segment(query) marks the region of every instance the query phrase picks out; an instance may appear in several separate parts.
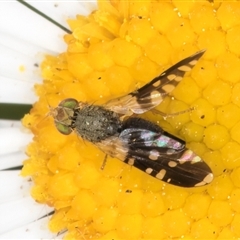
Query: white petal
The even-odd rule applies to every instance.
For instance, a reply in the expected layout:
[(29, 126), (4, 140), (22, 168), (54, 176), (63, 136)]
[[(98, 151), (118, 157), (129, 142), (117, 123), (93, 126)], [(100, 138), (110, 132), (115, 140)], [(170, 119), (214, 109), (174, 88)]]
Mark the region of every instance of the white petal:
[(22, 131), (24, 130), (16, 127), (12, 127), (14, 128), (0, 128), (0, 155), (2, 155), (10, 153), (17, 152), (21, 150), (24, 151), (24, 150), (29, 142), (30, 142), (32, 138), (32, 134), (26, 131)]
[(0, 128), (7, 127), (22, 127), (21, 121), (15, 120), (0, 120)]
[(1, 1), (0, 16), (0, 26), (1, 32), (6, 33), (13, 36), (13, 35), (20, 39), (25, 40), (44, 49), (45, 49), (46, 53), (49, 50), (56, 52), (62, 51), (64, 49), (65, 45), (61, 37), (66, 33), (63, 30), (49, 22), (49, 21), (27, 8), (23, 5), (16, 1), (12, 2), (13, 1)]
[[(60, 51), (63, 51), (66, 47), (62, 38), (66, 32), (61, 29), (23, 5), (18, 2), (2, 2), (0, 10), (0, 82), (1, 86), (0, 91), (0, 102), (23, 103), (31, 103), (35, 102), (37, 98), (34, 94), (33, 87), (35, 83), (41, 81), (40, 73), (35, 64), (39, 65), (46, 53), (53, 55)], [(47, 2), (31, 2), (30, 4), (44, 13), (48, 15), (56, 21), (67, 27), (66, 19), (70, 17), (74, 18), (76, 14), (87, 14), (96, 8), (96, 2), (55, 2), (49, 1)], [(24, 67), (25, 71), (19, 71), (20, 67)], [(17, 16), (16, 21), (13, 19)]]
[[(7, 1), (1, 3), (0, 14), (0, 28), (3, 32), (12, 34), (12, 33), (22, 39), (39, 46), (47, 50), (58, 52), (63, 50), (65, 45), (62, 39), (62, 37), (66, 32), (34, 12), (30, 10), (26, 7), (18, 2), (13, 2)], [(66, 14), (64, 18), (59, 11), (57, 15), (56, 11), (52, 11), (54, 5), (52, 1), (45, 1), (44, 3), (40, 4), (46, 13), (52, 13), (49, 15), (55, 15), (57, 21), (62, 17), (62, 23), (65, 17), (66, 18), (68, 14)], [(72, 17), (78, 12), (76, 6), (77, 2), (61, 2), (61, 4), (57, 0), (54, 4), (62, 5), (61, 9), (65, 12), (65, 8), (68, 9), (68, 12), (73, 11)], [(78, 4), (81, 13), (85, 7), (89, 5), (89, 10), (95, 7), (95, 1), (90, 4), (82, 4), (87, 1), (85, 1)], [(38, 4), (35, 3), (37, 8)], [(29, 4), (33, 4), (34, 0), (33, 2)], [(48, 9), (48, 11), (45, 10)]]
[(3, 202), (15, 201), (21, 198), (29, 196), (30, 188), (32, 186), (32, 182), (28, 176), (28, 178), (24, 178), (20, 176), (20, 171), (18, 170), (13, 170), (11, 171), (1, 171), (0, 174), (0, 182), (2, 183), (0, 186), (0, 204), (5, 203)]
[(76, 17), (76, 15), (87, 15), (91, 13), (92, 11), (97, 9), (97, 5), (96, 1), (85, 1), (87, 0), (81, 1), (68, 1), (62, 0), (64, 1), (43, 1), (45, 2), (37, 1), (33, 1), (29, 3), (32, 6), (45, 14), (63, 26), (67, 28), (69, 28), (68, 24), (67, 23), (67, 19)]
[[(29, 158), (24, 153), (23, 151), (19, 151), (17, 152), (1, 155), (0, 156), (0, 170), (2, 170), (15, 167), (23, 165), (22, 164), (23, 160)], [(0, 187), (0, 196), (1, 194), (1, 185)], [(1, 197), (0, 200), (1, 202)]]
[(47, 227), (48, 226), (49, 218), (50, 217), (45, 217), (43, 218), (38, 220), (34, 222), (12, 230), (0, 235), (0, 239), (13, 239), (17, 237), (19, 239), (44, 239), (62, 239), (64, 234), (55, 234), (50, 232)]
[(0, 209), (1, 216), (0, 221), (0, 234), (1, 234), (10, 230), (24, 225), (28, 223), (30, 223), (44, 216), (52, 211), (51, 207), (44, 206), (37, 203), (29, 196), (27, 197), (17, 199), (19, 200), (2, 203), (1, 202)]
[(0, 102), (19, 103), (31, 103), (35, 102), (37, 98), (34, 93), (33, 88), (34, 84), (41, 81), (41, 75), (38, 67), (43, 59), (44, 57), (44, 49), (33, 44), (20, 38), (0, 31), (0, 82), (1, 86), (0, 91)]
[(0, 91), (0, 101), (3, 103), (17, 103), (30, 104), (36, 101), (37, 97), (35, 95), (33, 90), (34, 82), (30, 83), (29, 82), (12, 79), (3, 77), (0, 76), (0, 82), (1, 86)]
[(44, 205), (41, 205), (35, 202), (29, 195), (30, 188), (33, 183), (27, 178), (23, 178), (19, 176), (20, 172), (18, 171), (0, 171), (0, 182), (5, 184), (0, 184), (0, 201), (0, 239), (21, 239), (44, 239), (42, 238), (51, 239), (61, 239), (62, 235), (57, 236), (57, 235), (50, 232), (47, 228), (50, 216), (44, 217), (53, 211), (53, 209)]

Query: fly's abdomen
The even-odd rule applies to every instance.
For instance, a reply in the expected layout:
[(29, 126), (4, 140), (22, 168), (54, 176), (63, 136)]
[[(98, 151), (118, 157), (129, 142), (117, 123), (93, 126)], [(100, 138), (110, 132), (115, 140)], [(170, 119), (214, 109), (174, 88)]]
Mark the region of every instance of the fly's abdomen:
[(122, 124), (119, 118), (118, 114), (104, 108), (105, 107), (94, 105), (86, 105), (76, 111), (76, 115), (75, 126), (77, 132), (82, 138), (94, 143), (96, 143), (106, 139), (107, 138), (116, 135), (118, 135), (121, 129)]

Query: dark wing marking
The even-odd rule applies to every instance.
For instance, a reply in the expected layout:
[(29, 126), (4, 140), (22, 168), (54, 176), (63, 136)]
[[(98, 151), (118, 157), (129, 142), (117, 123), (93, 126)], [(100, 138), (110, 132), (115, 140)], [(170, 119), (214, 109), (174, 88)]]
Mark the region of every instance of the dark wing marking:
[[(186, 148), (183, 150), (177, 153), (169, 155), (161, 154), (157, 157), (159, 149), (154, 149), (155, 153), (153, 155), (153, 151), (150, 147), (143, 149), (134, 149), (129, 151), (128, 154), (127, 160), (124, 161), (128, 163), (132, 161), (132, 165), (137, 168), (156, 178), (168, 183), (178, 186), (183, 187), (192, 187), (203, 186), (209, 183), (213, 180), (213, 175), (210, 169), (206, 163), (202, 161), (200, 157), (196, 156), (192, 151)], [(156, 160), (149, 159), (149, 156), (155, 156)]]
[(202, 50), (189, 57), (182, 60), (168, 69), (148, 83), (139, 89), (127, 95), (109, 101), (103, 106), (106, 108), (117, 113), (130, 116), (134, 113), (137, 114), (141, 114), (155, 107), (160, 104), (165, 96), (174, 90), (174, 89), (182, 79), (185, 73), (190, 71), (196, 64), (202, 55), (204, 54), (205, 50)]
[(185, 147), (185, 142), (171, 135), (171, 134), (163, 132), (153, 132), (146, 129), (132, 128), (127, 128), (122, 131), (118, 137), (114, 136), (96, 144), (100, 149), (110, 156), (118, 158), (128, 164), (133, 166), (154, 177), (163, 181), (177, 186), (186, 187), (193, 187), (206, 185), (212, 181), (213, 177), (211, 170), (205, 162), (203, 162), (201, 158), (196, 155), (190, 150)]

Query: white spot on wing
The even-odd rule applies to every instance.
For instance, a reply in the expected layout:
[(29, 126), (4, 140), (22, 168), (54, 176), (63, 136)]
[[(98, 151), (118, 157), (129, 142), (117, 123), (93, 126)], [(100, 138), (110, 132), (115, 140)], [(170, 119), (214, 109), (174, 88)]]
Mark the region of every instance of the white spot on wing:
[(158, 151), (155, 150), (151, 150), (149, 154), (149, 159), (153, 160), (157, 160), (158, 159), (160, 155)]
[(180, 82), (183, 78), (180, 76), (176, 76), (176, 78), (174, 80), (178, 82)]
[(204, 180), (194, 185), (197, 187), (200, 186), (203, 186), (210, 183), (210, 181), (211, 183), (213, 179), (213, 175), (214, 174), (210, 173), (203, 179)]
[(171, 84), (167, 84), (162, 87), (162, 88), (165, 92), (169, 93), (173, 91), (175, 88), (175, 86)]
[(156, 173), (156, 178), (160, 179), (161, 181), (163, 179), (166, 173), (166, 171), (167, 170), (163, 169), (162, 170), (161, 169), (157, 175)]
[(177, 165), (177, 163), (173, 161), (169, 161), (168, 165), (170, 166), (168, 167), (176, 167)]
[(199, 60), (191, 60), (193, 61), (189, 62), (190, 65), (195, 66), (198, 61)]
[(144, 171), (148, 174), (151, 174), (153, 170), (152, 168), (148, 168)]
[(157, 81), (151, 85), (154, 85), (152, 86), (156, 87), (160, 86), (161, 82), (159, 79), (158, 81)]
[(202, 159), (200, 157), (196, 155), (192, 160), (191, 162), (192, 164), (197, 163), (202, 161)]
[(191, 71), (191, 67), (190, 67), (186, 65), (182, 65), (184, 66), (180, 66), (178, 69), (178, 70), (186, 72)]
[(135, 159), (134, 158), (130, 158), (129, 160), (128, 158), (128, 164), (132, 166), (134, 165)]
[(171, 81), (176, 78), (176, 75), (175, 74), (171, 74), (166, 77)]

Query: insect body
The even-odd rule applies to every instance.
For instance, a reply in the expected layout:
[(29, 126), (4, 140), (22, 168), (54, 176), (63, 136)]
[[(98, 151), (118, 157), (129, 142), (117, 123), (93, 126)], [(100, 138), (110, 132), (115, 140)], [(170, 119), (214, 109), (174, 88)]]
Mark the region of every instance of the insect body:
[(73, 130), (84, 139), (88, 140), (97, 146), (108, 155), (115, 157), (137, 168), (154, 177), (171, 184), (183, 187), (193, 187), (206, 185), (212, 181), (213, 175), (208, 165), (192, 151), (186, 148), (184, 141), (166, 132), (159, 126), (151, 122), (131, 115), (143, 113), (152, 109), (161, 103), (164, 97), (168, 94), (176, 87), (183, 77), (185, 73), (191, 70), (195, 66), (199, 59), (204, 53), (204, 51), (199, 51), (193, 55), (179, 62), (138, 90), (119, 98), (111, 100), (104, 105), (93, 105), (81, 102), (71, 98), (63, 100), (54, 111), (53, 115), (56, 127), (61, 133), (66, 135), (70, 134)]

